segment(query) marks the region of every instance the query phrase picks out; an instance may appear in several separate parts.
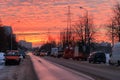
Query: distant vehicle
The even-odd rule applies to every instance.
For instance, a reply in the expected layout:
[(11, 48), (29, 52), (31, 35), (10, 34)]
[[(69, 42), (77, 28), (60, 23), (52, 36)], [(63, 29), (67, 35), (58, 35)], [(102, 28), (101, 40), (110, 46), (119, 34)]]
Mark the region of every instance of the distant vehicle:
[(4, 54), (6, 53), (0, 52), (0, 64), (2, 64), (6, 61), (4, 61), (5, 59)]
[(35, 54), (33, 55), (40, 56), (40, 52), (37, 50), (35, 50), (34, 53)]
[(74, 56), (74, 51), (72, 47), (66, 47), (66, 49), (64, 51), (63, 58), (67, 59), (75, 57)]
[(19, 50), (20, 55), (24, 58), (26, 57), (25, 51), (23, 50)]
[(63, 58), (67, 59), (72, 58), (74, 60), (85, 60), (86, 62), (88, 55), (89, 54), (85, 54), (81, 52), (79, 52), (79, 47), (77, 46), (73, 47), (75, 48), (71, 47), (66, 47), (66, 49), (64, 51)]
[(4, 55), (5, 57), (5, 65), (16, 63), (19, 65), (21, 60), (19, 52), (16, 50), (9, 50), (11, 51), (6, 51), (8, 52)]
[(51, 56), (57, 57), (58, 55), (58, 48), (56, 46), (55, 48), (51, 48)]
[(40, 52), (40, 56), (47, 56), (47, 52)]
[(74, 51), (73, 59), (76, 60), (82, 60), (87, 61), (88, 56), (89, 54), (81, 52), (79, 52), (79, 47), (77, 46), (75, 46)]
[(117, 43), (113, 46), (112, 51), (112, 52), (109, 62), (110, 65), (117, 64), (119, 67), (120, 65), (120, 42), (118, 43)]
[(63, 50), (59, 50), (58, 53), (57, 57), (59, 57), (57, 58), (63, 57), (64, 50), (63, 52)]
[(47, 53), (47, 56), (50, 56), (51, 52), (49, 50)]
[(89, 63), (93, 62), (94, 63), (102, 63), (100, 62), (106, 63), (106, 56), (104, 52), (98, 51), (96, 52), (94, 52), (90, 53), (89, 57), (88, 58)]

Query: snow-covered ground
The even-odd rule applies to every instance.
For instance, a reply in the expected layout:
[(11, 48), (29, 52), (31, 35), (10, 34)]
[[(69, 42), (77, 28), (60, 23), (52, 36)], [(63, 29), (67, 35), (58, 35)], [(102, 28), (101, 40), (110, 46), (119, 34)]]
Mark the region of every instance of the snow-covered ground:
[(30, 59), (28, 55), (23, 61), (21, 61), (20, 65), (9, 65), (5, 66), (4, 63), (0, 64), (0, 80), (38, 80), (35, 73), (34, 74), (34, 70)]

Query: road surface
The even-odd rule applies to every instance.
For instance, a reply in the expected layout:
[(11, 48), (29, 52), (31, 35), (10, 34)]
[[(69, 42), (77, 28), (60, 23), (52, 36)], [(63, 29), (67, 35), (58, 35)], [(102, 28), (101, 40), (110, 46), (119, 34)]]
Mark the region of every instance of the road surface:
[(43, 58), (50, 61), (64, 66), (77, 71), (80, 72), (81, 72), (90, 76), (94, 78), (96, 79), (94, 80), (120, 80), (120, 67), (105, 65), (107, 64), (91, 64), (86, 61), (74, 61), (71, 59), (56, 58), (50, 57), (45, 57)]
[(42, 58), (35, 56), (31, 53), (30, 56), (34, 66), (36, 72), (39, 80), (94, 80), (94, 79), (88, 76), (81, 73), (77, 73), (77, 72), (72, 70), (59, 65), (54, 64)]
[(43, 57), (35, 56), (31, 54), (32, 55), (27, 56), (26, 59), (23, 60), (20, 65), (12, 65), (4, 66), (4, 63), (0, 63), (0, 80), (120, 80), (120, 67), (111, 66), (104, 64), (91, 64), (86, 61), (74, 61), (71, 59), (56, 58), (50, 57)]

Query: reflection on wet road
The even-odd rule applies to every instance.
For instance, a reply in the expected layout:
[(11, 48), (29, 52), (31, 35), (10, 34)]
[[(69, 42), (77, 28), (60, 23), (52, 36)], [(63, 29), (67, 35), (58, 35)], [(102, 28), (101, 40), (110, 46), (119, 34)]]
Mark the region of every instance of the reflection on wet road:
[(77, 74), (76, 72), (71, 70), (59, 65), (54, 64), (50, 62), (39, 57), (35, 56), (31, 54), (30, 55), (31, 59), (33, 63), (35, 70), (39, 79), (40, 80), (94, 80), (92, 78), (81, 73), (82, 74)]

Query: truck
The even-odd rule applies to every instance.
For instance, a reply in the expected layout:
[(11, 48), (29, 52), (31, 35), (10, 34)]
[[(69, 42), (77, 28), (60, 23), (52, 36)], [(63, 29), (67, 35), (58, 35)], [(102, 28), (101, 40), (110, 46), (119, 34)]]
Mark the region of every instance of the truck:
[(71, 47), (66, 47), (66, 49), (64, 51), (63, 58), (67, 59), (72, 58), (74, 60), (81, 60), (79, 59), (83, 60), (87, 60), (88, 54), (87, 54), (80, 52), (79, 51), (79, 47), (77, 46), (73, 47), (75, 48)]
[(87, 57), (85, 53), (79, 52), (79, 47), (77, 46), (75, 46), (73, 56), (73, 60), (81, 60), (79, 59), (83, 60), (87, 60)]
[(63, 58), (67, 59), (75, 57), (74, 56), (74, 51), (72, 47), (66, 47), (66, 49), (64, 51)]
[(7, 51), (4, 56), (5, 56), (5, 65), (11, 64), (15, 64), (15, 62), (18, 66), (19, 65), (21, 60), (19, 52), (16, 50), (9, 50), (11, 51)]
[(51, 56), (56, 57), (58, 56), (58, 48), (56, 47), (52, 48), (51, 49)]

